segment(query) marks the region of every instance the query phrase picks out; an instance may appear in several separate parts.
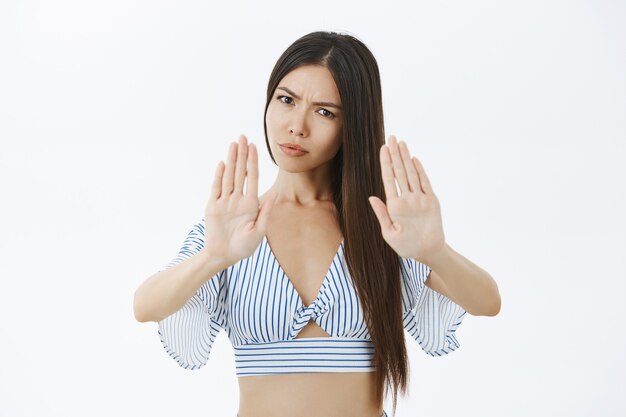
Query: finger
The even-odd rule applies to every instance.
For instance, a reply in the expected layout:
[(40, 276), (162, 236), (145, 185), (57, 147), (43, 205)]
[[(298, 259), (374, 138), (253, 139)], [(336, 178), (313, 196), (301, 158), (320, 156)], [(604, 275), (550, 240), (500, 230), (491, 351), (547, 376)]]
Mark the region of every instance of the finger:
[(221, 190), (222, 178), (224, 171), (224, 163), (220, 160), (218, 164), (215, 172), (213, 181), (210, 195), (209, 197), (210, 201), (214, 201), (218, 199), (221, 194)]
[(384, 187), (385, 195), (387, 201), (391, 198), (398, 196), (396, 185), (394, 178), (390, 152), (387, 145), (382, 145), (380, 151), (381, 173)]
[(222, 196), (228, 196), (232, 193), (233, 189), (233, 184), (234, 170), (236, 162), (237, 142), (232, 142), (229, 147), (226, 166), (225, 171), (222, 182)]
[(400, 154), (406, 171), (407, 179), (410, 191), (414, 192), (420, 189), (420, 181), (419, 177), (418, 172), (414, 165), (409, 151), (408, 146), (404, 141), (400, 141), (399, 146)]
[(258, 196), (258, 179), (259, 175), (258, 170), (258, 154), (255, 146), (252, 142), (249, 146), (249, 154), (247, 164), (247, 175), (246, 196)]
[(406, 171), (403, 163), (398, 144), (397, 139), (394, 135), (390, 136), (389, 146), (391, 155), (393, 171), (394, 174), (399, 187), (401, 191), (401, 193), (410, 192)]
[(242, 133), (239, 137), (238, 150), (237, 160), (236, 165), (234, 187), (234, 193), (240, 195), (244, 194), (243, 193), (244, 182), (246, 178), (247, 165), (248, 153), (248, 145), (246, 136)]
[(434, 194), (429, 179), (423, 166), (417, 157), (413, 157), (413, 163), (418, 173), (420, 181), (422, 193), (423, 192), (426, 194)]
[(376, 216), (379, 221), (382, 230), (386, 232), (388, 230), (392, 227), (392, 222), (389, 216), (387, 211), (386, 206), (379, 198), (374, 196), (369, 196), (368, 200), (374, 211)]

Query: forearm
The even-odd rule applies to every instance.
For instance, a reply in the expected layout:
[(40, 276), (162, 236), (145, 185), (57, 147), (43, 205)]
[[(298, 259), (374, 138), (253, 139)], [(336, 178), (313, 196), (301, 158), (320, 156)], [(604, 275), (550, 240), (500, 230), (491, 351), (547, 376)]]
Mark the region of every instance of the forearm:
[(167, 317), (180, 309), (197, 291), (202, 285), (218, 272), (228, 267), (227, 262), (202, 250), (176, 265), (156, 273), (144, 281), (136, 291), (134, 297), (134, 312), (136, 320), (140, 322), (152, 321), (157, 322)]
[(472, 315), (484, 315), (493, 316), (499, 313), (501, 302), (498, 288), (494, 279), (485, 271), (445, 243), (441, 250), (423, 261), (437, 273), (451, 298)]

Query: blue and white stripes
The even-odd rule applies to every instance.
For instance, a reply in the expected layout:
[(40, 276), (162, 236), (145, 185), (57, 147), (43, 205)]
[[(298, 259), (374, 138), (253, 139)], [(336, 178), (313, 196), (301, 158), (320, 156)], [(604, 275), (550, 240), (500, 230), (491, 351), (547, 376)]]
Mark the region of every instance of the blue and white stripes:
[[(344, 242), (341, 243), (328, 269), (316, 298), (310, 305), (306, 306), (280, 265), (265, 237), (250, 258), (243, 259), (210, 277), (181, 309), (158, 323), (161, 342), (168, 353), (185, 369), (198, 369), (207, 363), (212, 345), (221, 329), (225, 329), (235, 351), (237, 376), (310, 372), (369, 372), (374, 370), (371, 363), (373, 348), (353, 281), (348, 271), (344, 255)], [(431, 268), (412, 259), (401, 258), (404, 326), (425, 352), (433, 356), (440, 356), (456, 349), (459, 345), (455, 333), (466, 312), (451, 300), (424, 285)], [(204, 244), (204, 218), (190, 230), (177, 256), (162, 269), (169, 268), (198, 253)], [(314, 320), (331, 337), (295, 338), (310, 320)]]
[(292, 340), (250, 344), (234, 347), (237, 376), (245, 376), (282, 373), (333, 372), (367, 372), (376, 370), (372, 363), (374, 347), (371, 341), (338, 337), (312, 337)]
[(204, 302), (195, 294), (183, 307), (173, 314), (162, 320), (158, 324), (160, 338), (168, 354), (177, 361), (180, 366), (186, 369), (198, 369), (207, 363), (211, 348), (219, 331), (218, 324), (210, 316)]
[(401, 274), (404, 282), (403, 297), (404, 327), (419, 344), (426, 353), (432, 356), (441, 356), (456, 350), (460, 345), (456, 337), (455, 332), (466, 315), (466, 311), (450, 299), (426, 286), (425, 282), (431, 270), (428, 266), (410, 258), (401, 258)]

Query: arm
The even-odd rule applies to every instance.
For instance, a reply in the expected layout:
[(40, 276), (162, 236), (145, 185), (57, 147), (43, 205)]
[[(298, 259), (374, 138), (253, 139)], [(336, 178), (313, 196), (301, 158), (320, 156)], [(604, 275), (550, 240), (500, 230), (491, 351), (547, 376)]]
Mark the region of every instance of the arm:
[(501, 301), (497, 285), (493, 279), (488, 273), (454, 250), (446, 242), (441, 250), (424, 261), (432, 269), (425, 283), (428, 287), (444, 295), (463, 307), (469, 313), (476, 316), (494, 316), (499, 313), (501, 306)]
[(180, 309), (196, 292), (203, 284), (220, 271), (229, 266), (226, 261), (215, 257), (203, 249), (198, 253), (171, 267), (156, 273), (143, 282), (134, 294), (134, 316), (140, 322), (152, 321), (157, 322), (167, 317)]

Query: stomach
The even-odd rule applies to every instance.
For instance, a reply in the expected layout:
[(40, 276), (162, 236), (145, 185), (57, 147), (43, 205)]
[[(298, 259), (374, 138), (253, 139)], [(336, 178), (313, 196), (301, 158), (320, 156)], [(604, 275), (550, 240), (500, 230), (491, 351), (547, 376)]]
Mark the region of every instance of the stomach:
[(238, 377), (240, 392), (238, 417), (379, 417), (383, 414), (382, 404), (376, 404), (374, 400), (375, 386), (375, 372), (368, 372), (330, 373), (313, 373), (261, 375)]

